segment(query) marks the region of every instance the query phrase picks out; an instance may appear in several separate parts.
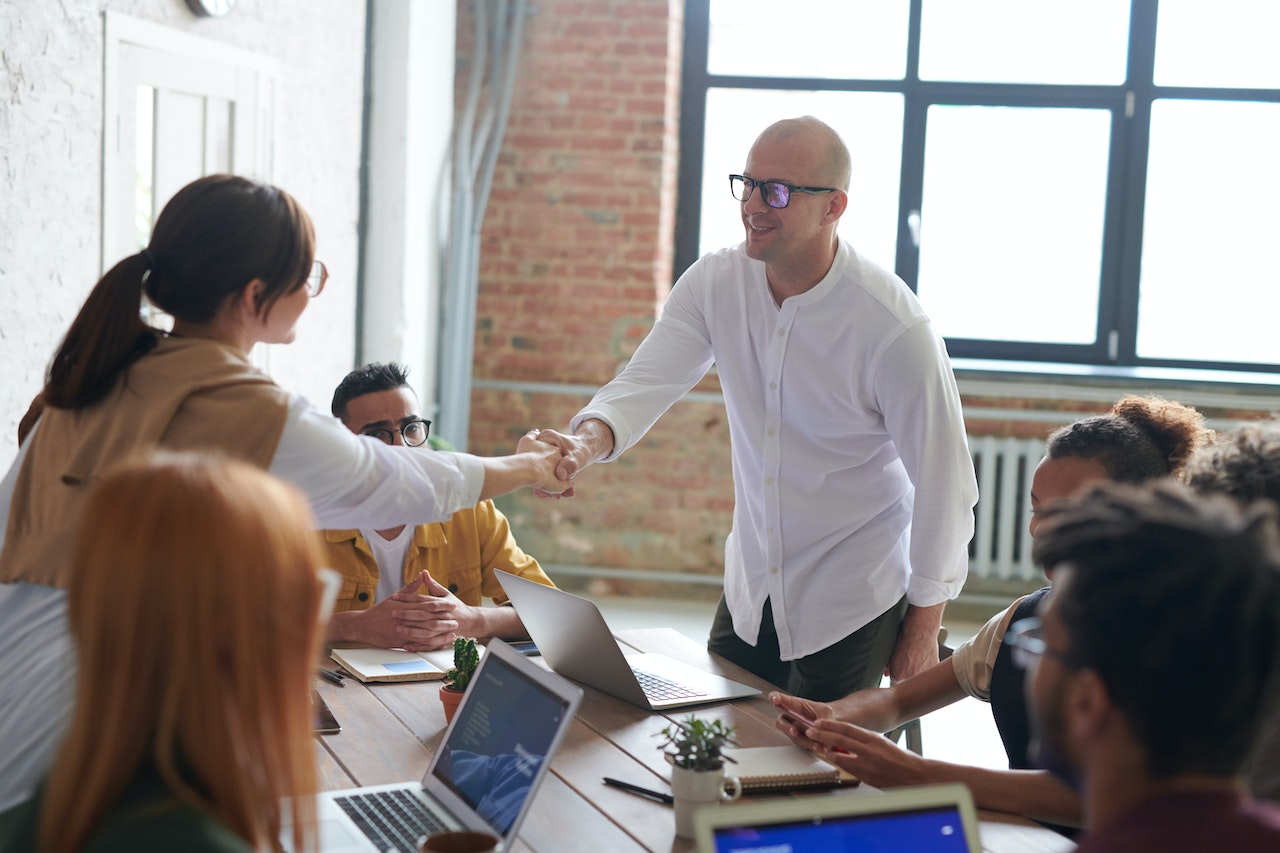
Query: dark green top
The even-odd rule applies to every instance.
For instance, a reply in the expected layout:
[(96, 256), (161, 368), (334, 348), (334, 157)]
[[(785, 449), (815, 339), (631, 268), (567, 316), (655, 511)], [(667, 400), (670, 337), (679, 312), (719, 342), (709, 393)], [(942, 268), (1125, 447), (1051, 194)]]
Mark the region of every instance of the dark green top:
[[(120, 801), (91, 835), (82, 849), (85, 853), (116, 853), (125, 849), (135, 853), (167, 853), (178, 850), (200, 853), (253, 853), (253, 847), (214, 817), (175, 798), (152, 764), (142, 766), (122, 793)], [(0, 815), (0, 853), (26, 853), (36, 850), (39, 817), (43, 796), (43, 784), (35, 798)]]

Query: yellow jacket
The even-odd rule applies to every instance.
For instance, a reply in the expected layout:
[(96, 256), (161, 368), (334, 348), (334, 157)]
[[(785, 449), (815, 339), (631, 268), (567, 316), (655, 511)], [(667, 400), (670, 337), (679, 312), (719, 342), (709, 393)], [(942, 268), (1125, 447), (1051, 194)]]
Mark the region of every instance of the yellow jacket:
[[(511, 534), (508, 521), (490, 499), (471, 508), (459, 510), (447, 521), (418, 525), (407, 553), (401, 577), (402, 583), (407, 583), (424, 570), (467, 605), (478, 606), (486, 596), (498, 604), (505, 604), (508, 600), (492, 570), (497, 568), (550, 586), (554, 585), (534, 559), (521, 550)], [(343, 582), (335, 603), (335, 611), (367, 609), (375, 603), (379, 569), (364, 537), (356, 530), (325, 530), (322, 534), (329, 566), (341, 574)]]

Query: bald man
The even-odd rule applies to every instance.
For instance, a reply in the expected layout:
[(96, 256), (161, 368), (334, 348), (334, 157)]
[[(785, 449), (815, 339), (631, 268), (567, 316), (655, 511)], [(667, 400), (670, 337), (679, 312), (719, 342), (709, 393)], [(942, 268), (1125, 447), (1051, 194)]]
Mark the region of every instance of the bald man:
[(707, 647), (793, 694), (826, 701), (878, 683), (887, 668), (893, 679), (906, 679), (938, 661), (936, 639), (945, 602), (957, 595), (965, 578), (977, 488), (954, 378), (943, 342), (902, 279), (861, 256), (836, 231), (849, 202), (850, 153), (836, 131), (813, 116), (773, 123), (754, 141), (742, 175), (729, 175), (731, 191), (739, 203), (746, 241), (703, 257), (680, 277), (654, 327), (626, 368), (571, 420), (568, 431), (540, 430), (539, 438), (559, 445), (564, 456), (557, 474), (570, 478), (594, 462), (612, 460), (632, 445), (715, 364), (723, 391), (730, 428), (736, 506), (725, 550), (725, 586)]

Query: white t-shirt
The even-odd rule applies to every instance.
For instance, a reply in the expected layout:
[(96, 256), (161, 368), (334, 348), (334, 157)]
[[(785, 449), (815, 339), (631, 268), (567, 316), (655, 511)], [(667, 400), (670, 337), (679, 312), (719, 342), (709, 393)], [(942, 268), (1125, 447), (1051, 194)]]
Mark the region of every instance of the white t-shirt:
[(366, 542), (378, 568), (378, 581), (375, 593), (375, 603), (383, 600), (399, 591), (403, 586), (403, 569), (408, 550), (414, 539), (416, 528), (411, 525), (406, 525), (394, 539), (388, 540), (372, 529), (359, 529)]

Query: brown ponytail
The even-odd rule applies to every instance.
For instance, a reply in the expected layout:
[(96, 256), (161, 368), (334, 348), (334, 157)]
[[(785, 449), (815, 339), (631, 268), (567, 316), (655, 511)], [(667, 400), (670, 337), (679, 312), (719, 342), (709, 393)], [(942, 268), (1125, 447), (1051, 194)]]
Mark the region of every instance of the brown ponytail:
[(51, 362), (43, 391), (44, 403), (59, 408), (80, 409), (102, 400), (114, 385), (120, 373), (156, 345), (156, 332), (142, 322), (139, 314), (143, 279), (149, 267), (146, 260), (140, 252), (120, 261), (99, 280), (75, 319)]

